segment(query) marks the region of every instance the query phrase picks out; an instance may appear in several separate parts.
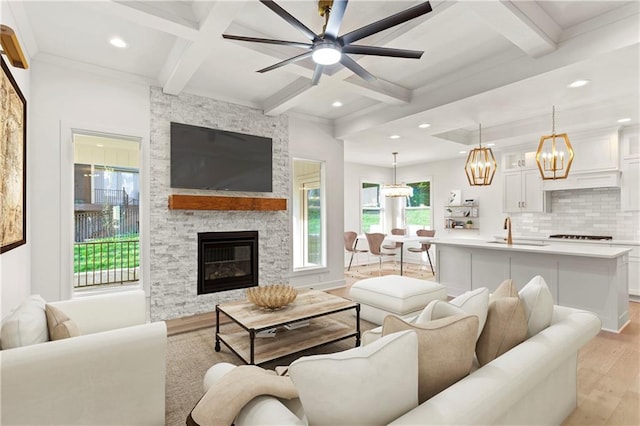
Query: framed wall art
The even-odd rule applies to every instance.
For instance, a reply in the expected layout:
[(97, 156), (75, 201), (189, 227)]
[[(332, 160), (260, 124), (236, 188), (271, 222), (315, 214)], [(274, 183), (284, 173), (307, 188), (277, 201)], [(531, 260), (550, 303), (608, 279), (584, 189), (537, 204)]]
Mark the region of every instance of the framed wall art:
[(26, 100), (4, 60), (0, 58), (2, 72), (0, 76), (0, 233), (0, 253), (4, 253), (26, 243), (26, 125), (27, 111)]

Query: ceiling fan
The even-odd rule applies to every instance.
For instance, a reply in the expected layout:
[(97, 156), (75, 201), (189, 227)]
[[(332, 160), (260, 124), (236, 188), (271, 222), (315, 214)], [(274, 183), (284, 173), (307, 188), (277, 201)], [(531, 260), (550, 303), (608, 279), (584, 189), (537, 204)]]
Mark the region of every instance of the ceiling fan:
[(305, 52), (257, 71), (263, 73), (311, 57), (316, 64), (312, 79), (312, 85), (317, 85), (323, 72), (325, 66), (332, 65), (338, 62), (365, 80), (370, 81), (377, 79), (346, 54), (371, 55), (404, 58), (419, 59), (424, 52), (420, 51), (372, 46), (356, 45), (351, 43), (418, 17), (432, 11), (431, 4), (427, 1), (400, 12), (359, 28), (341, 36), (338, 35), (347, 5), (348, 0), (319, 0), (318, 5), (319, 14), (325, 18), (325, 24), (322, 33), (316, 34), (284, 9), (271, 0), (259, 0), (266, 6), (308, 38), (310, 43), (222, 34), (225, 39), (281, 45), (302, 48)]

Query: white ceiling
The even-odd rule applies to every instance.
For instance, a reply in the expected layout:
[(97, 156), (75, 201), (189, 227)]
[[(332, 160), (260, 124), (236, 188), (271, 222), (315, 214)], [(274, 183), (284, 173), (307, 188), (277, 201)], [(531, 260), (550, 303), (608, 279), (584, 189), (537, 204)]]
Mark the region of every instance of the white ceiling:
[[(192, 93), (263, 109), (266, 114), (299, 113), (325, 118), (333, 122), (335, 137), (345, 140), (345, 161), (390, 167), (393, 151), (398, 151), (400, 166), (455, 157), (478, 141), (478, 122), (483, 124), (483, 143), (495, 143), (494, 150), (536, 141), (551, 130), (551, 106), (556, 105), (556, 130), (569, 133), (596, 128), (621, 126), (616, 120), (627, 116), (633, 120), (625, 125), (638, 125), (640, 110), (640, 1), (510, 1), (506, 0), (432, 1), (433, 12), (355, 43), (425, 51), (421, 60), (351, 56), (379, 79), (370, 84), (339, 66), (331, 76), (323, 75), (318, 86), (310, 87), (313, 65), (308, 59), (260, 75), (256, 71), (302, 52), (298, 48), (224, 40), (221, 33), (306, 42), (305, 37), (257, 0), (189, 1), (8, 1), (18, 22), (21, 40), (32, 60), (67, 61), (118, 75), (129, 74), (162, 87), (167, 94)], [(420, 1), (349, 1), (340, 34), (411, 7)], [(318, 15), (316, 1), (277, 0), (278, 4), (315, 32), (320, 32), (324, 20)], [(130, 46), (119, 50), (108, 43), (112, 36), (122, 37)], [(570, 90), (566, 85), (577, 79), (590, 79), (590, 85)], [(330, 106), (336, 99), (344, 104), (340, 108)], [(420, 123), (432, 124), (428, 129), (418, 129)], [(388, 139), (391, 134), (401, 135), (400, 139)]]

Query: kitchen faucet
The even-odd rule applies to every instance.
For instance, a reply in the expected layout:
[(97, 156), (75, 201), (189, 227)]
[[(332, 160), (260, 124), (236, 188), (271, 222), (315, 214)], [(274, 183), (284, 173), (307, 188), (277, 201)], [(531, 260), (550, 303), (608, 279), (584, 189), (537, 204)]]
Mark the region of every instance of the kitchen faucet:
[(512, 237), (512, 228), (511, 221), (510, 217), (506, 217), (504, 223), (504, 230), (508, 230), (507, 237), (507, 245), (511, 246), (513, 244)]

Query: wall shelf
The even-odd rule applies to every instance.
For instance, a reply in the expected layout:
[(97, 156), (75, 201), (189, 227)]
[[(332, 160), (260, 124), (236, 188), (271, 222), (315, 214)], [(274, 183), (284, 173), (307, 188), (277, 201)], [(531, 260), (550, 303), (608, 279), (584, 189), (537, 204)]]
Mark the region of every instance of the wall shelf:
[[(479, 230), (479, 207), (477, 201), (476, 203), (457, 205), (445, 205), (444, 209), (445, 229), (466, 229)], [(465, 223), (470, 220), (474, 223), (470, 224)]]
[(287, 210), (287, 199), (279, 198), (232, 197), (218, 196), (202, 196), (173, 194), (169, 195), (168, 204), (169, 210), (231, 210), (254, 211), (278, 211)]

